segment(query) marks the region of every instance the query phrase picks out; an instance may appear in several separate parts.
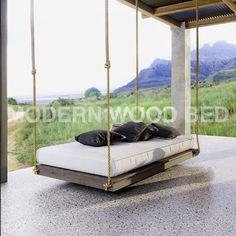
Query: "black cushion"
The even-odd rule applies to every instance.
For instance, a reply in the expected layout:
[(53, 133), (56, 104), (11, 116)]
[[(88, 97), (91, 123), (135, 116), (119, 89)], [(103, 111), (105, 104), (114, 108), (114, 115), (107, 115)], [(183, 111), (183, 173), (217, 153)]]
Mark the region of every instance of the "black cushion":
[[(91, 131), (81, 134), (75, 138), (76, 141), (81, 143), (85, 145), (97, 147), (102, 146), (107, 146), (107, 131), (103, 130), (94, 130), (96, 131)], [(111, 144), (116, 141), (120, 141), (126, 138), (125, 137), (125, 136), (120, 134), (116, 132), (110, 132), (110, 140)]]
[(125, 124), (124, 124), (119, 127), (115, 129), (115, 132), (125, 136), (126, 137), (124, 141), (131, 142), (135, 142), (139, 141), (140, 138), (142, 134), (147, 127), (147, 125), (145, 123), (141, 122), (129, 122)]
[(149, 140), (153, 137), (154, 137), (157, 132), (158, 132), (158, 128), (152, 125), (147, 125), (146, 129), (143, 131), (139, 139), (139, 141), (145, 141)]
[(155, 136), (168, 139), (173, 139), (180, 135), (180, 133), (174, 128), (170, 126), (163, 125), (156, 123), (155, 123), (150, 124), (158, 129), (158, 131), (153, 135)]

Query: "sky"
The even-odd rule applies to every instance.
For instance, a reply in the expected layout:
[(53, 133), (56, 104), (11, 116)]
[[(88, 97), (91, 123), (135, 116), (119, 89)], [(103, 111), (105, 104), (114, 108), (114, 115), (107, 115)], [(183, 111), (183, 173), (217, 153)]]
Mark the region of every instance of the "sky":
[[(104, 65), (105, 59), (104, 26), (104, 0), (93, 0), (89, 1), (73, 0), (68, 1), (64, 0), (35, 0), (35, 14), (36, 58), (38, 95), (77, 94), (83, 93), (88, 87), (96, 87), (103, 91), (106, 87), (106, 81)], [(8, 0), (8, 96), (31, 96), (32, 90), (30, 40), (30, 15), (29, 10), (30, 4), (30, 0)], [(135, 77), (135, 11), (115, 0), (110, 0), (110, 54), (112, 66), (111, 71), (111, 87), (114, 89), (127, 83)], [(155, 58), (171, 59), (171, 29), (166, 25), (153, 19), (144, 19), (140, 18), (140, 69), (148, 67)], [(200, 33), (201, 38), (200, 41), (201, 46), (207, 43), (211, 45), (217, 41), (226, 41), (230, 43), (236, 44), (236, 34), (232, 34), (236, 28), (236, 23), (231, 23), (227, 24), (201, 28)], [(195, 31), (191, 29), (191, 41), (192, 49), (195, 49)]]

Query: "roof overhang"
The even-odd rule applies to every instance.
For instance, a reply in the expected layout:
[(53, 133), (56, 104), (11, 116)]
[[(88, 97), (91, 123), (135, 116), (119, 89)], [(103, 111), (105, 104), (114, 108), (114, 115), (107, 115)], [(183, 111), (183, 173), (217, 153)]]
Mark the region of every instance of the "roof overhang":
[[(139, 0), (139, 10), (143, 15), (144, 18), (149, 17), (159, 20), (163, 22), (172, 27), (180, 27), (184, 22), (187, 28), (194, 28), (196, 25), (196, 0)], [(236, 22), (236, 0), (199, 0), (199, 26), (206, 26), (232, 22)], [(136, 0), (118, 0), (121, 2), (131, 7), (135, 8)]]

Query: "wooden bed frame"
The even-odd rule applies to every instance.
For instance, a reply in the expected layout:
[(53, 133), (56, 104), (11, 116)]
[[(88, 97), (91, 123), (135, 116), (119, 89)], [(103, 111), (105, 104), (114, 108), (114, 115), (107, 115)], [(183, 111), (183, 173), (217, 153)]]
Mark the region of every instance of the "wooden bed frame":
[[(184, 161), (193, 158), (193, 150), (189, 150), (181, 153), (161, 160), (140, 168), (136, 169), (124, 174), (111, 178), (112, 183), (112, 187), (107, 190), (113, 192), (117, 191), (140, 181), (159, 173), (164, 171), (169, 168), (183, 162)], [(37, 174), (40, 175), (70, 182), (86, 186), (104, 190), (104, 185), (107, 181), (107, 177), (76, 171), (45, 165), (40, 164), (37, 166), (38, 170)]]

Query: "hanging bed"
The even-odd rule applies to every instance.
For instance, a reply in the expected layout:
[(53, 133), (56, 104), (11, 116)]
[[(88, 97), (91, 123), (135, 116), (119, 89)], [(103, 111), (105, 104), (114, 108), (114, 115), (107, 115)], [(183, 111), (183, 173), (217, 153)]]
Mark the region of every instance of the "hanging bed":
[[(198, 0), (196, 0), (196, 39), (196, 109), (197, 107), (196, 133), (197, 149), (193, 149), (193, 140), (192, 136), (181, 135), (173, 139), (166, 140), (158, 138), (143, 142), (125, 143), (119, 143), (111, 145), (110, 132), (111, 128), (110, 107), (110, 68), (111, 66), (109, 52), (109, 0), (105, 0), (105, 31), (106, 59), (105, 63), (107, 86), (107, 131), (106, 135), (107, 145), (102, 147), (92, 147), (83, 145), (77, 142), (70, 143), (41, 148), (37, 150), (37, 110), (35, 51), (34, 24), (34, 0), (31, 0), (31, 37), (32, 59), (33, 95), (34, 120), (33, 131), (34, 153), (34, 173), (40, 175), (54, 178), (113, 192), (128, 186), (152, 176), (199, 154), (200, 148), (198, 135), (199, 131), (199, 98), (198, 94), (199, 74), (199, 31), (198, 24), (199, 20), (198, 11), (199, 9)], [(136, 15), (135, 13), (136, 21), (136, 119), (139, 120), (139, 31), (138, 22), (139, 4), (139, 0), (136, 0)]]
[[(187, 136), (181, 135), (174, 139), (170, 139), (168, 140), (156, 138), (148, 141), (133, 143), (127, 143), (121, 142), (111, 146), (111, 171), (110, 171), (112, 186), (108, 191), (116, 191), (160, 172), (170, 167), (193, 157), (193, 140), (192, 136)], [(38, 174), (63, 180), (97, 188), (104, 189), (104, 184), (108, 176), (107, 169), (107, 147), (96, 147), (86, 146), (77, 142), (69, 143), (42, 148), (37, 151), (38, 170)]]

